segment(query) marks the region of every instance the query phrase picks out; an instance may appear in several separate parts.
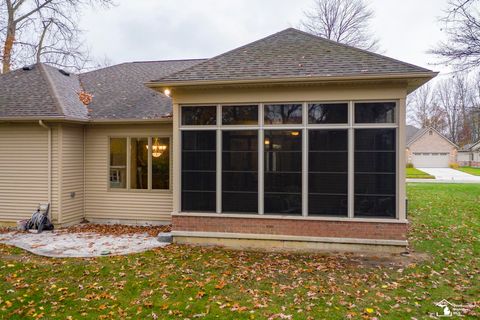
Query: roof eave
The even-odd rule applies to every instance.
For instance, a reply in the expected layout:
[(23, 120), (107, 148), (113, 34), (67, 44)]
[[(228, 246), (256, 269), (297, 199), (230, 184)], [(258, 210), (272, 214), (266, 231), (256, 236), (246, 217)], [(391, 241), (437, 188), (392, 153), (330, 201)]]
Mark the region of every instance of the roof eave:
[(34, 116), (20, 117), (16, 116), (18, 117), (0, 117), (0, 122), (21, 122), (38, 121), (40, 120), (54, 122), (70, 122), (85, 123), (89, 121), (88, 119), (81, 119), (62, 116)]
[(173, 119), (172, 117), (161, 117), (163, 118), (142, 119), (129, 118), (121, 119), (92, 119), (88, 122), (90, 123), (101, 124), (112, 124), (133, 123), (170, 123), (174, 120)]
[[(251, 85), (268, 83), (271, 84), (294, 83), (315, 83), (338, 82), (343, 82), (369, 80), (403, 80), (424, 79), (424, 83), (438, 75), (438, 72), (416, 72), (412, 73), (366, 74), (358, 74), (339, 76), (327, 76), (299, 77), (262, 78), (258, 79), (206, 80), (180, 81), (150, 81), (143, 84), (150, 88), (168, 88), (191, 87), (207, 86), (226, 85)], [(411, 89), (415, 91), (416, 87), (415, 85)]]

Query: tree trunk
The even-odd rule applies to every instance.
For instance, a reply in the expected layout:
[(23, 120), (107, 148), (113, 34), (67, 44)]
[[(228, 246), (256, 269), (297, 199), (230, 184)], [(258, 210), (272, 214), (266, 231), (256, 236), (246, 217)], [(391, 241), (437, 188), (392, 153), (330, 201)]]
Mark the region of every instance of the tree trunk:
[(5, 40), (3, 45), (2, 66), (2, 73), (8, 73), (11, 68), (11, 60), (13, 48), (14, 43), (16, 34), (16, 21), (14, 20), (14, 16), (13, 7), (8, 6), (8, 21), (7, 32)]
[(36, 63), (40, 63), (41, 62), (41, 58), (43, 47), (43, 43), (47, 32), (49, 27), (52, 23), (52, 20), (47, 21), (49, 22), (43, 24), (43, 29), (37, 46), (36, 59)]

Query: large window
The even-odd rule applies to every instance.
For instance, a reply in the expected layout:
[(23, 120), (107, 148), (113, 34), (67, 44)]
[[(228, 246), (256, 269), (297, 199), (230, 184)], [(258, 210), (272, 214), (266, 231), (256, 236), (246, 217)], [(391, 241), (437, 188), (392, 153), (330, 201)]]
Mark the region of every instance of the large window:
[(273, 104), (269, 105), (264, 105), (264, 118), (265, 124), (302, 124), (302, 104)]
[(309, 215), (328, 216), (347, 216), (348, 212), (348, 131), (344, 129), (337, 130), (314, 129), (316, 130), (309, 130), (309, 160), (308, 164), (309, 172)]
[(317, 103), (315, 104), (308, 104), (308, 120), (310, 124), (348, 124), (348, 103)]
[(182, 179), (181, 183), (182, 189), (182, 211), (197, 211), (212, 212), (216, 211), (216, 131), (184, 131), (182, 134)]
[(127, 174), (127, 138), (111, 138), (110, 141), (110, 188), (126, 188)]
[(247, 212), (254, 213), (258, 212), (258, 131), (249, 130), (223, 131), (222, 136), (222, 212)]
[(302, 135), (300, 131), (293, 131), (265, 130), (264, 143), (264, 205), (265, 207), (264, 212), (268, 214), (280, 213), (302, 215)]
[(110, 138), (110, 172), (109, 185), (111, 189), (148, 190), (166, 190), (170, 188), (170, 146), (169, 138), (153, 137), (131, 137), (129, 138)]
[(369, 102), (365, 103), (355, 103), (355, 123), (395, 123), (395, 110), (396, 104), (393, 102), (386, 102), (382, 103), (374, 102)]
[(148, 189), (148, 173), (149, 169), (148, 160), (149, 156), (148, 143), (148, 138), (132, 138), (130, 151), (131, 151), (130, 174), (130, 189)]
[(242, 105), (236, 106), (234, 105), (222, 106), (222, 125), (258, 125), (258, 105)]
[(397, 114), (396, 102), (320, 102), (191, 106), (181, 107), (180, 125), (181, 135), (181, 211), (277, 215), (350, 218), (395, 218), (397, 199)]
[(396, 156), (395, 129), (355, 129), (355, 216), (395, 217), (396, 197), (396, 163), (395, 158)]

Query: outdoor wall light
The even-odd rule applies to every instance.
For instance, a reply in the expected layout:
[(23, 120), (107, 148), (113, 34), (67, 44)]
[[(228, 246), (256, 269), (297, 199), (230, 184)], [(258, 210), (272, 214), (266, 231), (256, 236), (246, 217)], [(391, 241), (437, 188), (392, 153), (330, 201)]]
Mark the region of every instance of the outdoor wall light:
[(170, 97), (171, 91), (171, 90), (167, 88), (167, 89), (164, 90), (164, 94), (168, 97)]

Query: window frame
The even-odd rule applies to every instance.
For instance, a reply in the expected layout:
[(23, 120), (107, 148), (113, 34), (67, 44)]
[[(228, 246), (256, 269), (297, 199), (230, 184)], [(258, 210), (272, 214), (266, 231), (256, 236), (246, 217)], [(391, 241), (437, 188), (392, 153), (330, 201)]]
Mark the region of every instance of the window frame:
[[(149, 133), (150, 134), (122, 135), (111, 135), (107, 136), (108, 144), (107, 154), (107, 192), (121, 192), (144, 193), (173, 193), (173, 179), (172, 164), (173, 150), (172, 137), (171, 135), (159, 134), (158, 135)], [(131, 138), (147, 138), (148, 142), (148, 189), (135, 189), (130, 187), (131, 175), (130, 169), (131, 163)], [(169, 165), (169, 185), (168, 189), (152, 189), (152, 175), (153, 171), (152, 164), (152, 142), (154, 138), (164, 139), (168, 139)], [(119, 138), (126, 139), (127, 156), (126, 167), (126, 188), (112, 188), (110, 184), (110, 163), (111, 159), (110, 155), (111, 139)]]
[[(321, 100), (293, 101), (275, 101), (230, 103), (194, 104), (180, 104), (176, 127), (179, 132), (189, 130), (216, 130), (217, 144), (217, 180), (217, 208), (216, 213), (205, 213), (181, 211), (177, 214), (184, 214), (231, 217), (260, 218), (276, 218), (322, 220), (344, 221), (391, 222), (400, 222), (401, 215), (399, 211), (399, 169), (401, 156), (399, 128), (400, 110), (401, 103), (399, 99), (350, 99), (346, 100)], [(388, 128), (395, 129), (396, 142), (395, 153), (395, 184), (396, 188), (395, 193), (396, 198), (394, 218), (360, 217), (354, 217), (354, 196), (355, 176), (354, 166), (355, 144), (354, 138), (356, 129), (381, 129)], [(309, 129), (347, 129), (348, 139), (348, 211), (346, 217), (328, 216), (308, 216), (308, 173)], [(302, 132), (302, 216), (279, 214), (264, 214), (264, 130), (297, 130)], [(241, 213), (237, 214), (227, 213), (222, 213), (222, 133), (226, 130), (258, 130), (258, 213), (250, 214)], [(355, 103), (370, 103), (395, 102), (394, 123), (355, 123)], [(347, 103), (348, 107), (348, 123), (334, 124), (310, 124), (308, 119), (309, 115), (308, 106), (315, 103), (324, 104)], [(296, 124), (265, 124), (264, 113), (265, 104), (302, 104), (302, 123)], [(222, 125), (222, 108), (224, 106), (258, 105), (258, 125)], [(199, 106), (208, 106), (217, 105), (217, 118), (216, 125), (182, 125), (182, 107)], [(177, 178), (178, 189), (181, 190), (181, 178)], [(182, 142), (180, 138), (177, 148), (181, 149)], [(181, 209), (181, 194), (177, 200)], [(181, 152), (177, 152), (177, 157), (181, 156)]]

